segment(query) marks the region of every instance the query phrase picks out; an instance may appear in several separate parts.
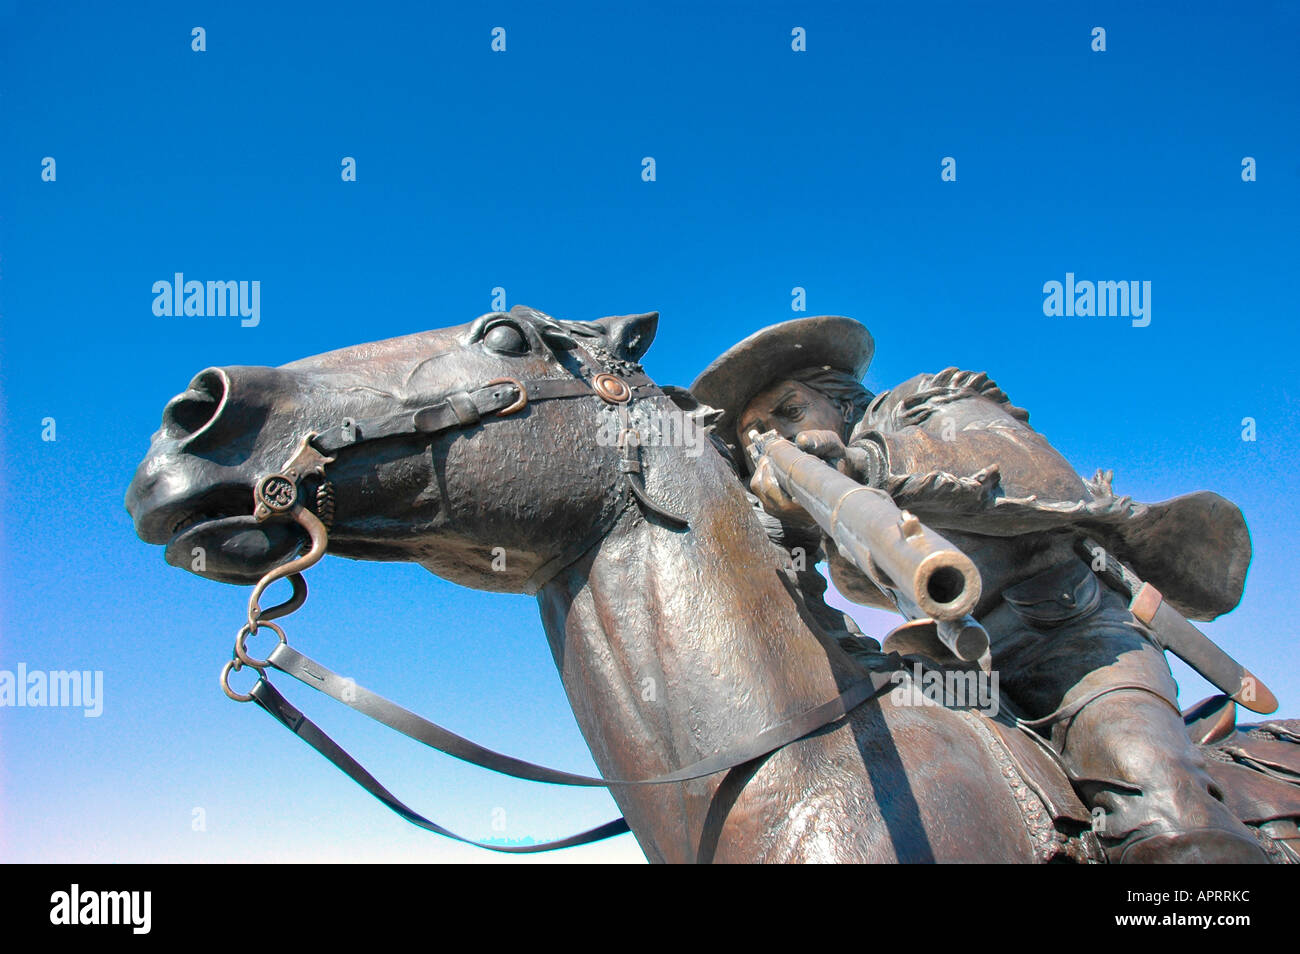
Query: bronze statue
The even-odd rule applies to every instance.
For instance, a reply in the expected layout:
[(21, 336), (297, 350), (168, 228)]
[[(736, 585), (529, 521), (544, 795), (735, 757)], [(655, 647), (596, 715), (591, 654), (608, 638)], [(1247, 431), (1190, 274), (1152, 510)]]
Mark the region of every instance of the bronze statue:
[[(850, 656), (810, 611), (787, 554), (768, 540), (729, 461), (709, 446), (702, 455), (637, 439), (654, 414), (709, 415), (678, 390), (658, 388), (638, 363), (655, 336), (656, 313), (569, 322), (519, 306), (460, 325), (318, 355), (278, 367), (207, 368), (169, 403), (125, 501), (142, 540), (166, 546), (167, 561), (221, 581), (255, 586), (245, 624), (221, 678), (228, 695), (254, 702), (408, 820), (442, 834), (452, 834), (405, 806), (273, 689), (271, 674), (287, 674), (433, 747), (515, 776), (576, 785), (602, 783), (491, 753), (338, 677), (291, 646), (276, 623), (306, 599), (301, 573), (327, 552), (356, 559), (412, 561), (453, 582), (490, 591), (534, 593), (560, 675), (596, 763), (646, 855), (652, 861), (1102, 861), (1090, 814), (1051, 756), (1013, 723), (959, 707), (910, 705), (892, 690), (905, 667), (900, 655)], [(1277, 722), (1259, 738), (1235, 732), (1222, 706), (1197, 712), (1191, 730), (1225, 755), (1211, 764), (1231, 804), (1274, 860), (1287, 856), (1285, 820), (1300, 817), (1300, 789), (1260, 769), (1299, 727)], [(260, 607), (267, 584), (284, 576), (294, 582), (294, 597), (281, 607)], [(265, 627), (282, 636), (265, 660), (251, 656), (247, 638)], [(558, 843), (575, 844), (626, 829), (616, 823)], [(260, 678), (245, 692), (233, 683), (249, 668)], [(598, 440), (612, 425), (617, 442)]]
[[(1112, 494), (1109, 473), (1084, 482), (986, 375), (952, 369), (916, 377), (874, 398), (857, 383), (871, 354), (871, 336), (852, 319), (824, 315), (772, 326), (736, 345), (703, 372), (691, 389), (700, 402), (727, 409), (717, 425), (740, 459), (761, 431), (774, 431), (833, 463), (861, 483), (884, 493), (973, 558), (983, 587), (974, 615), (992, 636), (990, 664), (999, 670), (1004, 691), (1028, 723), (1046, 734), (1090, 806), (1100, 810), (1098, 830), (1111, 861), (1266, 861), (1259, 842), (1220, 800), (1218, 790), (1186, 732), (1163, 649), (1186, 628), (1195, 644), (1186, 654), (1193, 664), (1213, 653), (1227, 661), (1228, 674), (1217, 683), (1236, 699), (1266, 713), (1277, 707), (1262, 683), (1221, 654), (1167, 603), (1197, 619), (1213, 618), (1237, 605), (1250, 555), (1249, 538), (1238, 508), (1215, 494), (1197, 494), (1150, 508)], [(913, 620), (937, 615), (882, 572), (863, 575), (864, 560), (844, 560), (834, 535), (828, 537), (832, 571), (843, 592), (877, 606), (883, 593)], [(1133, 598), (1142, 581), (1122, 595), (1100, 581), (1091, 564), (1093, 557), (1123, 573), (1128, 563), (1159, 584), (1170, 621), (1164, 642)], [(797, 522), (811, 519), (781, 486), (789, 481), (766, 455), (757, 455), (752, 488), (772, 514)], [(920, 645), (907, 627), (884, 647)], [(1162, 599), (1150, 585), (1145, 593), (1158, 609)]]

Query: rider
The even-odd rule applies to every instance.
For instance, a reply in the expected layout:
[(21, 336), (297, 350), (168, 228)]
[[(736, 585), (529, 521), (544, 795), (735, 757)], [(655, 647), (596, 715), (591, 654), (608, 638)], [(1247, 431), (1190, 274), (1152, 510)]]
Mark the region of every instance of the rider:
[[(981, 573), (983, 596), (973, 612), (988, 631), (1003, 692), (1056, 750), (1097, 819), (1096, 830), (1112, 862), (1266, 862), (1268, 857), (1246, 827), (1223, 805), (1176, 707), (1177, 689), (1162, 651), (1119, 594), (1109, 589), (1074, 552), (1074, 541), (1084, 531), (1130, 562), (1188, 616), (1212, 619), (1238, 602), (1251, 547), (1240, 512), (1221, 498), (1196, 495), (1149, 507), (1112, 495), (1109, 472), (1084, 482), (986, 375), (952, 369), (918, 376), (868, 401), (844, 399), (862, 372), (866, 329), (849, 318), (823, 316), (786, 322), (753, 334), (712, 363), (690, 388), (701, 402), (725, 411), (714, 427), (744, 469), (750, 431), (774, 430), (863, 483), (881, 489), (969, 555)], [(766, 457), (757, 466), (750, 485), (767, 510), (789, 526), (809, 528), (812, 519), (778, 486)], [(884, 594), (826, 542), (833, 578), (845, 595), (880, 606)], [(1224, 573), (1218, 580), (1190, 579), (1183, 566), (1205, 566), (1209, 551)]]
[[(851, 422), (859, 419), (874, 396), (860, 384), (874, 353), (874, 341), (866, 328), (850, 318), (820, 316), (773, 327), (755, 337), (746, 362), (730, 361), (710, 367), (715, 396), (745, 385), (731, 376), (749, 374), (755, 364), (798, 379), (796, 387), (806, 394), (817, 396), (826, 412), (826, 419), (812, 422), (813, 429), (839, 427), (841, 439), (847, 439)], [(792, 517), (766, 508), (757, 495), (746, 493), (769, 539), (787, 554), (801, 598), (822, 629), (837, 640), (840, 647), (864, 665), (874, 669), (883, 663), (878, 641), (862, 633), (853, 618), (825, 604), (827, 581), (815, 566), (826, 558), (821, 531), (798, 507)], [(743, 481), (748, 474), (747, 457), (735, 443), (735, 408), (702, 399), (694, 388), (687, 393), (692, 401), (714, 406), (710, 438)], [(894, 609), (893, 603), (872, 586), (873, 593), (865, 602), (882, 609)]]

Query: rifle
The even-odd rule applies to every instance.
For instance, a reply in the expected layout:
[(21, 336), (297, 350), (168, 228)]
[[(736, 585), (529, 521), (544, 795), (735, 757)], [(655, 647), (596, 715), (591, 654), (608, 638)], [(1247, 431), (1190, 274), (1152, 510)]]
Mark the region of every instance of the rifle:
[(886, 492), (861, 484), (836, 470), (822, 459), (802, 451), (773, 430), (761, 435), (751, 430), (749, 453), (755, 463), (766, 455), (783, 490), (803, 508), (853, 564), (894, 598), (906, 615), (935, 619), (940, 640), (959, 660), (978, 661), (988, 649), (988, 635), (970, 614), (980, 598), (981, 580), (976, 566), (964, 553), (909, 512), (900, 510)]

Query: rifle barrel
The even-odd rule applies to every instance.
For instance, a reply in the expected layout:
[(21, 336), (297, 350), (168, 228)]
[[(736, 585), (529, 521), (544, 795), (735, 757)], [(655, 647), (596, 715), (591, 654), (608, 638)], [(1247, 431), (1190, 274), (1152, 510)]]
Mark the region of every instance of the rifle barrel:
[(980, 574), (969, 557), (910, 513), (900, 510), (886, 492), (859, 484), (817, 457), (799, 450), (794, 444), (770, 432), (755, 443), (755, 450), (768, 456), (783, 488), (801, 505), (853, 563), (870, 577), (880, 578), (910, 601), (925, 615), (938, 620), (958, 620), (970, 613), (978, 602), (981, 590)]

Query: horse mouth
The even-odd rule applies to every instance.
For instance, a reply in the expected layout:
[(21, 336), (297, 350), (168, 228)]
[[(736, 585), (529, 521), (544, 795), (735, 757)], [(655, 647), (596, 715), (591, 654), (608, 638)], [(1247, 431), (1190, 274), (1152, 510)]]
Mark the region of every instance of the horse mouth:
[(208, 579), (234, 584), (251, 585), (272, 569), (295, 556), (308, 539), (307, 534), (296, 522), (279, 519), (258, 522), (251, 512), (251, 494), (243, 493), (238, 501), (211, 501), (202, 506), (179, 510), (171, 521), (170, 538), (165, 547), (165, 558), (167, 563)]
[(176, 520), (170, 530), (170, 536), (173, 541), (185, 531), (192, 527), (208, 523), (221, 521), (229, 517), (221, 515), (214, 516), (202, 510), (188, 511)]

